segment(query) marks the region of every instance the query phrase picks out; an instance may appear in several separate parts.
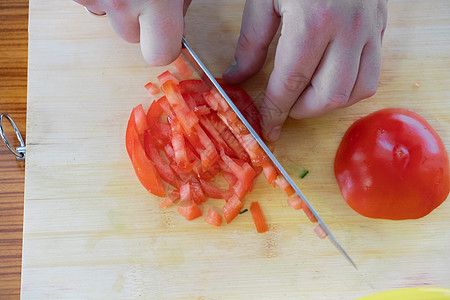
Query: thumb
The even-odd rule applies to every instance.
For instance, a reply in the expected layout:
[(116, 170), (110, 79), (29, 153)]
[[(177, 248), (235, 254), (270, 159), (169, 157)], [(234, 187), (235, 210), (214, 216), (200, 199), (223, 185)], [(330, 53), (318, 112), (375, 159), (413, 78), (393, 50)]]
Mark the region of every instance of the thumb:
[(266, 58), (269, 46), (280, 24), (280, 18), (274, 10), (272, 0), (247, 0), (245, 4), (242, 21), (241, 30), (236, 49), (235, 58), (234, 62), (230, 65), (223, 75), (224, 80), (231, 84), (239, 84), (258, 72), (262, 67)]

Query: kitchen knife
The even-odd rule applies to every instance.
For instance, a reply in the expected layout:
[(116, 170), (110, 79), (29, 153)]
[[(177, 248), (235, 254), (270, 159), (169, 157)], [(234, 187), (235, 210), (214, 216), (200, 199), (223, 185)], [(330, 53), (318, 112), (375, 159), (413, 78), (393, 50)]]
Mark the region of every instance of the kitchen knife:
[(182, 43), (183, 47), (182, 48), (181, 54), (184, 60), (190, 64), (209, 88), (215, 88), (218, 92), (226, 101), (231, 108), (254, 138), (270, 159), (275, 167), (276, 167), (289, 183), (302, 200), (304, 204), (308, 206), (312, 213), (316, 218), (319, 224), (327, 234), (328, 238), (352, 265), (357, 269), (357, 266), (344, 249), (339, 243), (312, 206), (289, 175), (276, 158), (264, 142), (259, 136), (225, 92), (196, 54), (183, 36)]

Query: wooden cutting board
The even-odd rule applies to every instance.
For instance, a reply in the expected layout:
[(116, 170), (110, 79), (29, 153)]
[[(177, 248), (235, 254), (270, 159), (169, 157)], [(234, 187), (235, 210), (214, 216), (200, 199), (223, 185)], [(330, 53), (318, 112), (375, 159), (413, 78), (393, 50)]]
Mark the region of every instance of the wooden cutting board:
[[(241, 215), (232, 224), (217, 228), (207, 225), (202, 218), (187, 223), (174, 209), (162, 211), (158, 208), (158, 199), (145, 191), (137, 180), (125, 150), (124, 133), (131, 108), (143, 102), (147, 108), (152, 100), (142, 86), (165, 69), (148, 67), (141, 57), (138, 45), (128, 44), (117, 38), (104, 18), (96, 18), (71, 1), (30, 0), (27, 148), (23, 251), (22, 299), (68, 298), (79, 299), (228, 299), (232, 298), (253, 299), (297, 298), (312, 299), (351, 299), (384, 290), (414, 286), (450, 286), (450, 200), (444, 203), (430, 215), (418, 220), (397, 221), (375, 220), (362, 217), (348, 207), (341, 196), (333, 174), (334, 155), (341, 138), (351, 123), (370, 112), (386, 107), (404, 107), (415, 111), (427, 119), (450, 149), (450, 1), (399, 1), (389, 2), (389, 20), (383, 47), (383, 63), (378, 92), (375, 96), (346, 109), (316, 119), (287, 122), (275, 152), (340, 242), (358, 265), (357, 271), (346, 261), (329, 241), (318, 239), (312, 231), (313, 227), (302, 213), (289, 208), (283, 195), (259, 178), (253, 192), (247, 196), (246, 207), (253, 201), (260, 201), (271, 230), (264, 234), (256, 233), (249, 213)], [(215, 75), (219, 77), (232, 58), (239, 31), (243, 0), (219, 1), (197, 0), (192, 4), (186, 20), (186, 33), (191, 45)], [(272, 65), (271, 55), (264, 70), (242, 86), (256, 99), (261, 99)], [(297, 178), (296, 173), (301, 167), (311, 171), (304, 179)]]

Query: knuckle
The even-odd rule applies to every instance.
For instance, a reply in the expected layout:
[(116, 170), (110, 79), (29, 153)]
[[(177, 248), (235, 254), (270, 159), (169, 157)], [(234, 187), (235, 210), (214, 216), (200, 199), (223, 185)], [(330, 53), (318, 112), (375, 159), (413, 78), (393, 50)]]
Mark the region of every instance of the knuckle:
[(357, 99), (360, 100), (368, 98), (373, 96), (377, 92), (377, 88), (378, 88), (376, 84), (372, 85), (368, 85), (363, 88), (361, 92), (358, 96)]
[(118, 11), (122, 10), (126, 4), (126, 1), (122, 0), (109, 0), (110, 6), (113, 10)]
[[(249, 34), (243, 31), (241, 31), (238, 41), (238, 45), (237, 46), (241, 51), (246, 52), (257, 49), (267, 50), (268, 46), (263, 43), (261, 39), (257, 38), (253, 40)], [(251, 33), (252, 36), (256, 36), (256, 33)]]
[(327, 98), (327, 105), (331, 107), (329, 108), (338, 108), (346, 106), (346, 104), (347, 104), (350, 96), (344, 93), (338, 93), (332, 95)]
[(309, 83), (310, 82), (310, 78), (304, 74), (296, 71), (297, 72), (292, 72), (288, 74), (281, 78), (284, 90), (288, 92), (288, 93), (297, 94), (304, 90)]

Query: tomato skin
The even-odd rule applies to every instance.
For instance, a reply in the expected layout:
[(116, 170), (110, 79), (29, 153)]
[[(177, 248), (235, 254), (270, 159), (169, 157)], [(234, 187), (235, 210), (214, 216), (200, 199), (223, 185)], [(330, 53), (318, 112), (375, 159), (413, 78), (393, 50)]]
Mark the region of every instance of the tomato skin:
[(393, 108), (388, 108), (373, 113), (353, 123), (346, 132), (337, 151), (334, 164), (336, 178), (344, 198), (353, 209), (360, 214), (367, 217), (397, 220), (420, 218), (428, 214), (442, 203), (448, 196), (450, 184), (448, 156), (444, 144), (438, 135), (425, 119), (415, 113), (405, 109)]

